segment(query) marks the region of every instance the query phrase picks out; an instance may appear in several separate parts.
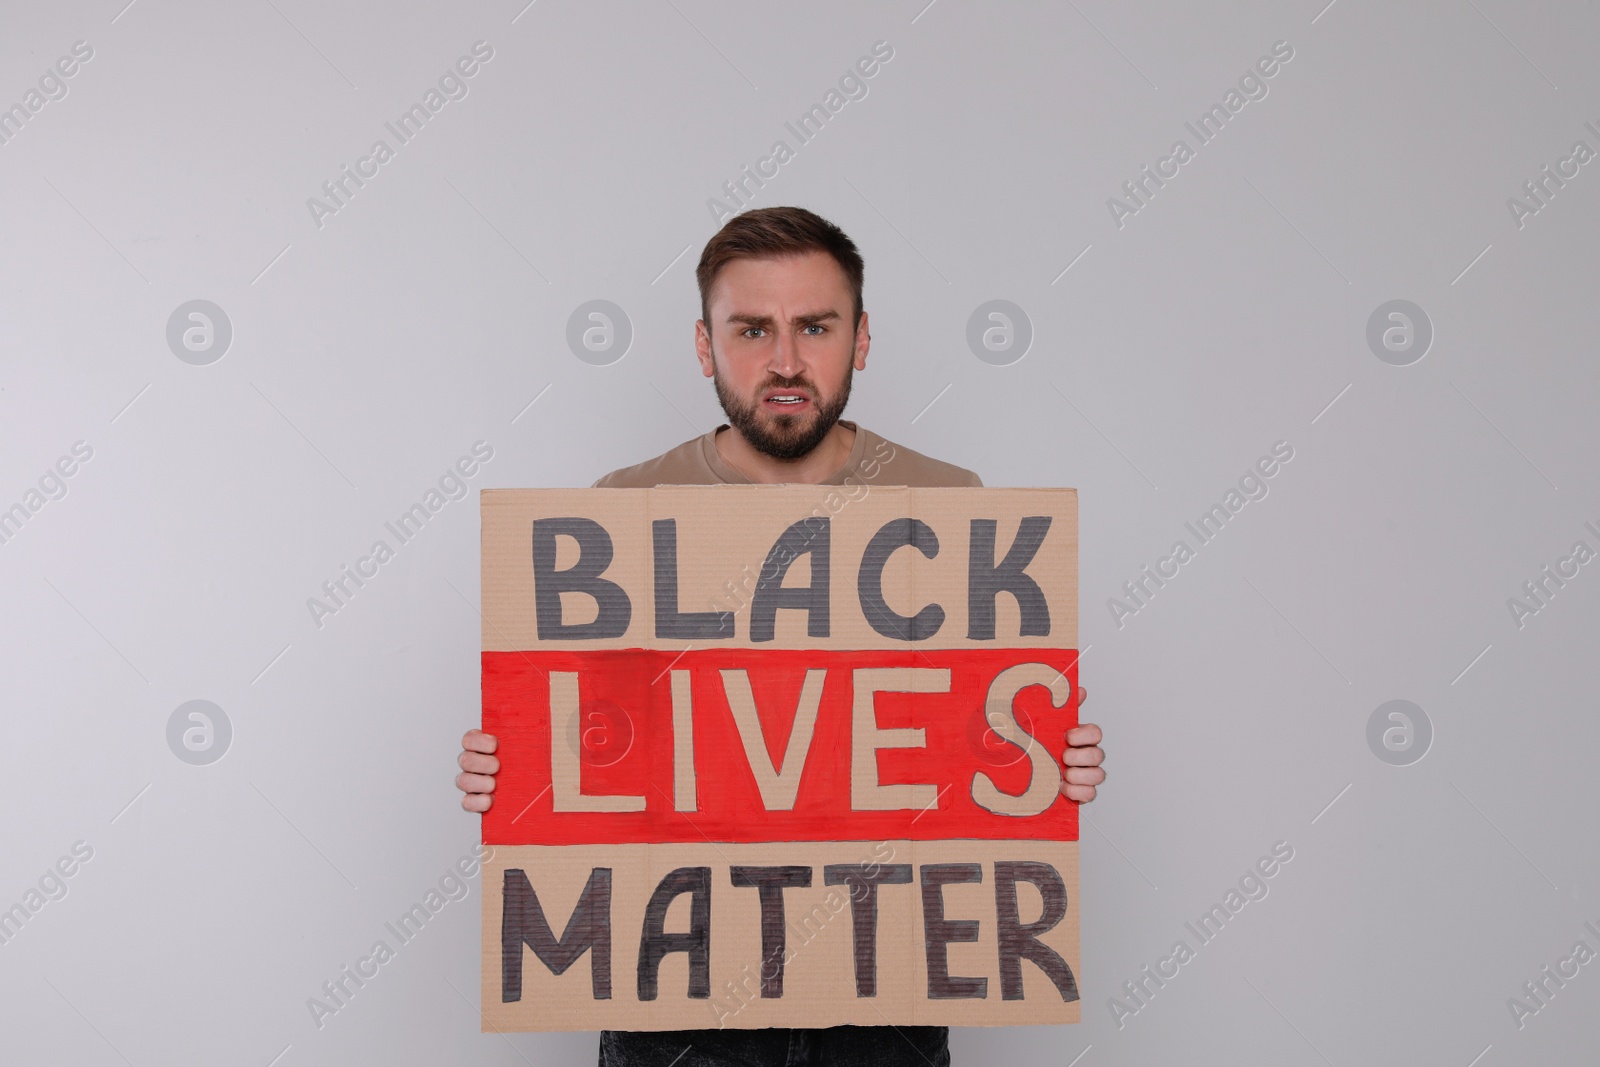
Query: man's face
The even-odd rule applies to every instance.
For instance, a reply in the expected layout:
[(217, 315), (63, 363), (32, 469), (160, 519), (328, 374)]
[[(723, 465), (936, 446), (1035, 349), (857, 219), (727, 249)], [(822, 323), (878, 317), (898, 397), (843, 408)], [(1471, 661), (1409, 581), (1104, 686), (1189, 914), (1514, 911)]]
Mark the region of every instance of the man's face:
[(738, 259), (723, 267), (714, 284), (708, 308), (710, 322), (697, 323), (697, 350), (704, 373), (711, 377), (729, 422), (756, 449), (776, 459), (796, 459), (809, 453), (825, 439), (845, 409), (854, 370), (864, 370), (868, 345), (867, 316), (852, 330), (852, 296), (843, 271), (828, 253), (814, 252), (776, 259)]

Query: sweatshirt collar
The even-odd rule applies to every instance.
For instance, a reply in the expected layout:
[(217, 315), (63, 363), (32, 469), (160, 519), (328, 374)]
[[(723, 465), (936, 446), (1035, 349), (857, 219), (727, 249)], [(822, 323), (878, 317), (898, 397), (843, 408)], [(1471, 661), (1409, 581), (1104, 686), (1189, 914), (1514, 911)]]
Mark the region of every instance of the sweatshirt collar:
[[(727, 463), (716, 446), (715, 439), (718, 432), (729, 427), (728, 423), (722, 423), (701, 438), (702, 457), (711, 470), (722, 482), (732, 484), (751, 484), (751, 479)], [(851, 420), (840, 419), (838, 423), (855, 431), (852, 447), (842, 466), (819, 484), (842, 485), (847, 476), (859, 467), (865, 455), (867, 433)]]

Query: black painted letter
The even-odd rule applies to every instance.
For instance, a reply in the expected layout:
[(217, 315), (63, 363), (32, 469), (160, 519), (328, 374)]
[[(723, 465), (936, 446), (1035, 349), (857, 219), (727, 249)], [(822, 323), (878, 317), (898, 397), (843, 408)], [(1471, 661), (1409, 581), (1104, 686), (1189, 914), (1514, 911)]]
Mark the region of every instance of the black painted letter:
[[(554, 517), (534, 520), (532, 524), (532, 545), (537, 631), (540, 640), (590, 640), (619, 637), (626, 633), (631, 617), (631, 602), (622, 587), (600, 576), (612, 561), (614, 550), (610, 535), (599, 523), (585, 517)], [(598, 607), (597, 617), (592, 622), (568, 625), (563, 620), (561, 597), (562, 592), (579, 592), (594, 597)], [(579, 557), (571, 569), (556, 571), (557, 536), (570, 536), (579, 543)]]
[(676, 519), (659, 519), (652, 522), (654, 565), (655, 634), (659, 638), (686, 639), (721, 639), (734, 637), (734, 613), (726, 611), (679, 612), (676, 525)]
[(914, 547), (927, 559), (935, 558), (939, 550), (938, 540), (932, 528), (922, 521), (914, 518), (898, 518), (886, 523), (872, 538), (864, 551), (858, 574), (858, 595), (864, 616), (878, 634), (894, 639), (914, 641), (927, 639), (937, 633), (945, 618), (944, 609), (938, 604), (926, 604), (913, 617), (900, 615), (888, 606), (882, 594), (882, 572), (890, 556), (897, 548), (908, 545)]
[(594, 868), (559, 941), (555, 938), (536, 895), (523, 869), (504, 870), (502, 929), (502, 1002), (521, 1000), (523, 945), (527, 945), (554, 974), (561, 975), (586, 951), (591, 949), (592, 997), (597, 1000), (611, 998), (611, 930), (610, 926), (611, 868)]
[(808, 887), (813, 883), (811, 867), (798, 865), (767, 867), (734, 865), (730, 871), (732, 884), (737, 887), (754, 887), (758, 889), (761, 918), (762, 946), (762, 963), (760, 971), (760, 997), (777, 998), (782, 996), (786, 945), (786, 927), (783, 888)]
[[(853, 920), (853, 939), (856, 994), (859, 998), (876, 996), (877, 885), (882, 884), (910, 884), (912, 869), (910, 864), (877, 865), (857, 864), (840, 864), (824, 866), (824, 880), (827, 885), (849, 885)], [(869, 875), (867, 866), (877, 866), (877, 870)]]
[(1010, 592), (1016, 600), (1020, 615), (1020, 636), (1047, 636), (1050, 632), (1050, 616), (1046, 598), (1037, 583), (1025, 573), (1025, 568), (1034, 558), (1052, 522), (1051, 516), (1028, 516), (1021, 519), (1018, 533), (1004, 559), (995, 564), (994, 559), (997, 521), (992, 519), (971, 519), (970, 527), (968, 590), (969, 640), (991, 640), (995, 638), (995, 599), (1000, 592)]
[[(1031, 960), (1047, 975), (1067, 1002), (1079, 1000), (1075, 978), (1065, 960), (1051, 948), (1038, 940), (1038, 936), (1056, 926), (1066, 914), (1068, 903), (1064, 882), (1054, 867), (1044, 863), (1028, 861), (997, 861), (995, 865), (995, 889), (998, 925), (997, 930), (1000, 980), (1003, 1000), (1024, 1000), (1020, 962), (1023, 957)], [(1027, 881), (1038, 887), (1043, 903), (1042, 914), (1036, 922), (1019, 924), (1016, 881)]]
[[(808, 617), (807, 632), (809, 637), (828, 637), (830, 633), (830, 519), (819, 516), (810, 516), (789, 526), (770, 550), (757, 581), (752, 603), (750, 640), (755, 641), (774, 640), (775, 614), (780, 607), (806, 610)], [(798, 556), (810, 553), (810, 586), (783, 588), (782, 581)]]
[[(643, 923), (637, 969), (638, 1000), (656, 1000), (658, 993), (658, 974), (662, 957), (673, 952), (686, 952), (689, 958), (689, 978), (687, 995), (692, 998), (709, 998), (710, 918), (711, 873), (709, 867), (686, 867), (676, 869), (665, 876), (654, 891), (648, 903)], [(662, 927), (671, 901), (684, 892), (692, 894), (689, 932), (665, 933)]]
[(924, 918), (928, 995), (929, 999), (987, 998), (987, 977), (951, 976), (948, 972), (947, 945), (951, 942), (977, 942), (979, 924), (978, 920), (951, 920), (944, 917), (942, 885), (956, 883), (982, 883), (982, 866), (976, 863), (924, 864), (921, 868), (921, 889)]

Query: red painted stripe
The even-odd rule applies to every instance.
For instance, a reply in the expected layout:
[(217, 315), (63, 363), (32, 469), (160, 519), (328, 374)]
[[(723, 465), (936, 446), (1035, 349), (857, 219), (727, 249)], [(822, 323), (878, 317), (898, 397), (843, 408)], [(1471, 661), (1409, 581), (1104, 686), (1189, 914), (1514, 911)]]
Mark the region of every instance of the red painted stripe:
[[(483, 730), (498, 737), (501, 764), (492, 809), (483, 817), (483, 840), (490, 844), (551, 844), (720, 841), (939, 839), (952, 838), (1078, 840), (1077, 805), (1058, 795), (1048, 810), (1033, 818), (996, 815), (972, 801), (973, 774), (984, 770), (1006, 794), (1022, 794), (1033, 770), (1027, 754), (993, 734), (983, 716), (988, 686), (1000, 671), (1019, 663), (1045, 662), (1077, 685), (1077, 650), (1011, 649), (832, 651), (720, 648), (687, 651), (631, 649), (565, 652), (482, 652)], [(924, 728), (926, 748), (879, 751), (880, 783), (927, 782), (940, 787), (938, 805), (923, 811), (852, 811), (850, 791), (850, 733), (854, 668), (927, 667), (950, 669), (949, 693), (878, 693), (876, 703), (879, 728)], [(774, 764), (780, 767), (807, 668), (828, 668), (815, 731), (792, 811), (766, 811), (723, 689), (719, 669), (746, 668)], [(548, 673), (553, 670), (579, 673), (580, 720), (562, 725), (555, 743), (575, 746), (581, 758), (583, 793), (645, 795), (646, 810), (613, 814), (552, 811)], [(698, 811), (674, 811), (671, 669), (691, 671)], [(1054, 709), (1047, 688), (1034, 684), (1016, 693), (1013, 715), (1059, 763), (1067, 730), (1077, 723), (1075, 702)]]

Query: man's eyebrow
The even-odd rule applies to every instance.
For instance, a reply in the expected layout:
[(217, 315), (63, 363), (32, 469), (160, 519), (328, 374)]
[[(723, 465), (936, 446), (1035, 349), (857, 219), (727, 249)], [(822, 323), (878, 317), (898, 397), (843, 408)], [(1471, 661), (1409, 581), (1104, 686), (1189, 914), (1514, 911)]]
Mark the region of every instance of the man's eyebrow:
[[(734, 313), (729, 315), (726, 321), (730, 323), (740, 323), (750, 326), (765, 328), (772, 326), (773, 320), (771, 316)], [(807, 325), (824, 321), (841, 319), (838, 311), (830, 309), (823, 311), (811, 312), (798, 315), (791, 320), (798, 325)]]

